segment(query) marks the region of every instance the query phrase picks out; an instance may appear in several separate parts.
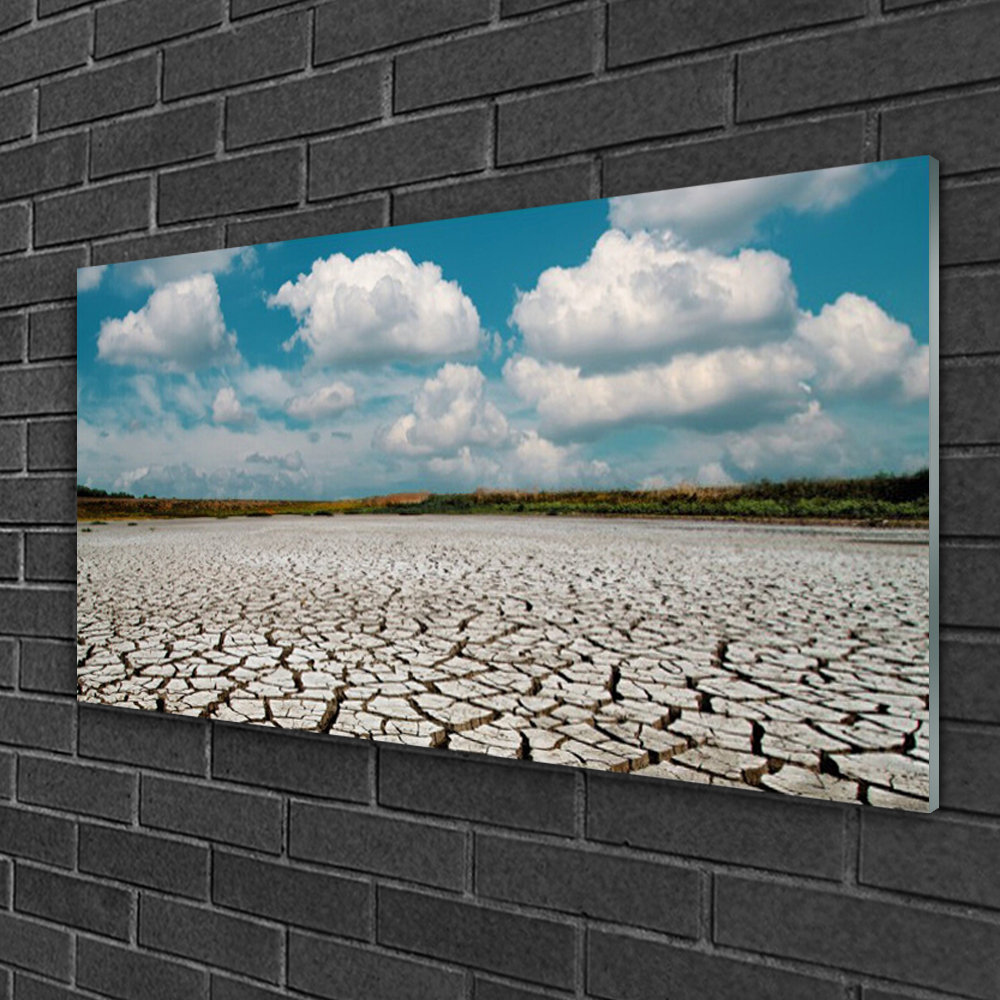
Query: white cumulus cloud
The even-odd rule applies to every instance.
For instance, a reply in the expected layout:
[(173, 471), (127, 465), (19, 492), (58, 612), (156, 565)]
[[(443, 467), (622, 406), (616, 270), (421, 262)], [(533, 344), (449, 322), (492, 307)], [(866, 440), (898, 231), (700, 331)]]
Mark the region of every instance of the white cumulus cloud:
[(526, 484), (529, 488), (586, 486), (607, 480), (610, 474), (610, 469), (606, 462), (598, 460), (588, 460), (578, 455), (576, 447), (559, 445), (542, 437), (535, 431), (527, 431), (520, 436), (508, 465), (513, 482)]
[(496, 458), (475, 452), (467, 445), (462, 445), (456, 454), (449, 456), (433, 456), (427, 459), (426, 467), (432, 475), (468, 486), (493, 486), (504, 480), (502, 466)]
[(212, 408), (212, 419), (217, 424), (222, 424), (240, 426), (247, 426), (255, 422), (256, 416), (253, 410), (246, 407), (238, 400), (234, 389), (230, 386), (223, 386), (218, 391), (215, 397)]
[(766, 344), (758, 348), (727, 348), (701, 354), (680, 354), (664, 365), (648, 365), (610, 374), (584, 375), (581, 369), (520, 356), (505, 363), (504, 377), (518, 396), (535, 406), (541, 419), (540, 431), (549, 438), (588, 437), (602, 430), (629, 424), (681, 422), (723, 411), (743, 424), (779, 405), (802, 396), (799, 381), (813, 371), (810, 362), (786, 344)]
[(904, 398), (914, 400), (924, 398), (929, 395), (930, 365), (929, 345), (922, 345), (912, 352), (903, 364), (901, 378)]
[(342, 382), (335, 382), (323, 386), (311, 393), (293, 398), (288, 404), (287, 411), (289, 415), (298, 419), (314, 421), (334, 416), (355, 405), (356, 401), (354, 388)]
[(696, 472), (693, 481), (696, 485), (705, 486), (720, 486), (731, 485), (733, 481), (720, 462), (709, 462), (701, 465)]
[(288, 308), (300, 324), (286, 347), (302, 341), (320, 364), (344, 363), (363, 364), (398, 361), (422, 361), (475, 355), (485, 341), (477, 309), (456, 282), (444, 279), (440, 266), (430, 261), (417, 263), (402, 249), (365, 253), (353, 260), (341, 253), (315, 260), (309, 273), (284, 283), (268, 300), (268, 306)]
[(101, 283), (107, 268), (107, 264), (77, 269), (77, 287), (78, 293), (89, 291), (97, 288)]
[(109, 363), (154, 368), (171, 372), (189, 372), (197, 369), (237, 362), (236, 334), (227, 330), (222, 313), (218, 288), (214, 276), (201, 274), (168, 284), (154, 291), (143, 307), (120, 318), (108, 318), (101, 323), (98, 338), (98, 357)]
[(727, 250), (753, 239), (760, 220), (781, 208), (800, 213), (829, 211), (850, 201), (865, 187), (883, 174), (869, 165), (855, 165), (812, 171), (610, 198), (609, 215), (612, 226), (629, 231), (644, 229), (668, 230), (690, 244)]
[(379, 435), (378, 442), (382, 449), (392, 453), (410, 455), (445, 455), (456, 452), (464, 445), (498, 446), (504, 443), (510, 433), (506, 418), (485, 396), (486, 376), (475, 366), (450, 363), (445, 365), (432, 377), (426, 380), (414, 398), (412, 411), (401, 417)]
[(746, 346), (781, 337), (789, 333), (796, 316), (796, 293), (787, 259), (769, 251), (742, 250), (737, 256), (724, 256), (707, 249), (688, 249), (667, 235), (640, 232), (630, 235), (613, 228), (599, 238), (586, 262), (574, 268), (553, 267), (543, 272), (532, 290), (520, 293), (510, 318), (523, 331), (525, 351), (539, 357), (593, 367), (616, 367), (639, 360), (663, 360), (680, 348), (712, 349), (734, 339)]
[(199, 274), (217, 274), (226, 273), (237, 267), (250, 268), (257, 261), (256, 252), (253, 247), (220, 249), (119, 264), (115, 268), (121, 272), (134, 284), (153, 288)]
[(668, 475), (660, 473), (649, 475), (641, 479), (638, 487), (642, 490), (655, 491), (666, 490), (682, 486), (698, 486), (705, 487), (733, 485), (733, 479), (725, 470), (719, 461), (705, 462), (693, 470), (676, 471)]
[(550, 489), (605, 485), (610, 479), (610, 469), (606, 462), (586, 458), (577, 445), (559, 445), (542, 437), (534, 430), (512, 433), (502, 447), (484, 450), (468, 445), (462, 445), (455, 454), (432, 456), (425, 461), (429, 474), (467, 488), (478, 487), (508, 489)]
[[(601, 279), (610, 269), (602, 267), (587, 281), (592, 259), (580, 268), (552, 275), (519, 303), (515, 311), (525, 325), (526, 352), (507, 361), (503, 370), (506, 383), (518, 397), (537, 408), (541, 433), (552, 440), (584, 439), (617, 427), (638, 424), (685, 424), (718, 431), (737, 430), (797, 409), (804, 398), (815, 394), (824, 401), (890, 390), (905, 401), (927, 396), (929, 350), (917, 343), (910, 330), (867, 297), (847, 292), (816, 314), (794, 308), (795, 295), (785, 272), (788, 292), (771, 297), (773, 324), (756, 325), (747, 310), (748, 327), (718, 325), (702, 339), (683, 340), (675, 353), (667, 347), (663, 360), (650, 360), (641, 348), (655, 340), (657, 327), (653, 319), (627, 314), (627, 303), (637, 296)], [(597, 350), (613, 354), (618, 344), (624, 367), (595, 362)], [(621, 293), (622, 309), (602, 305), (603, 288), (611, 289), (605, 298)], [(705, 251), (707, 258), (736, 264), (748, 251), (735, 258), (722, 258)], [(649, 237), (642, 233), (629, 241), (630, 248)], [(673, 288), (678, 302), (694, 302)], [(601, 329), (605, 311), (614, 319)], [(681, 284), (694, 273), (688, 268)], [(668, 345), (671, 333), (659, 338)], [(574, 340), (573, 329), (584, 331)]]
[(117, 477), (112, 484), (112, 489), (124, 489), (138, 494), (145, 493), (158, 497), (217, 498), (239, 497), (249, 499), (286, 498), (309, 485), (301, 470), (292, 470), (278, 466), (267, 466), (256, 469), (230, 465), (202, 468), (181, 460), (177, 462), (140, 466), (127, 470)]
[(795, 474), (834, 474), (845, 458), (845, 449), (848, 444), (844, 429), (824, 411), (818, 401), (812, 399), (805, 408), (788, 416), (783, 422), (762, 425), (743, 433), (729, 435), (726, 445), (726, 457), (728, 462), (753, 479), (777, 475), (782, 478)]
[(894, 319), (869, 298), (852, 293), (844, 293), (833, 303), (824, 305), (818, 315), (804, 314), (799, 323), (797, 334), (812, 350), (816, 358), (818, 388), (833, 391), (854, 391), (883, 383), (888, 379), (901, 378), (910, 394), (919, 395), (921, 359), (926, 352), (921, 350), (907, 325)]
[(235, 378), (242, 396), (256, 400), (273, 409), (282, 409), (294, 394), (294, 390), (288, 379), (287, 373), (273, 366), (261, 365), (241, 371)]

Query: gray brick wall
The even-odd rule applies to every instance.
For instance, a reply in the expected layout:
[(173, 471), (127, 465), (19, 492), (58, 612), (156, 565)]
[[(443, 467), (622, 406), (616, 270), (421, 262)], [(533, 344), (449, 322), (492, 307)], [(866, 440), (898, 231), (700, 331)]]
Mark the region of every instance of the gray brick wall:
[[(589, 997), (611, 1000), (935, 1000), (1000, 997), (1000, 519), (1000, 46), (1000, 3), (992, 0), (174, 0), (0, 0), (0, 1000), (347, 998), (351, 1000), (520, 1000)], [(942, 188), (942, 810), (928, 818), (441, 754), (78, 705), (74, 703), (75, 267), (926, 152), (941, 160)]]

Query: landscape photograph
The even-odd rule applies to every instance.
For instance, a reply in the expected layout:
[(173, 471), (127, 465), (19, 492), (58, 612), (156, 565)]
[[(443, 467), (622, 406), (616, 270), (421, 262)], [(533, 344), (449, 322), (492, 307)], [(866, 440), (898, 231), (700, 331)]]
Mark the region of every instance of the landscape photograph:
[(90, 703), (627, 774), (923, 812), (936, 806), (936, 162), (918, 157), (86, 268), (78, 270), (78, 697)]

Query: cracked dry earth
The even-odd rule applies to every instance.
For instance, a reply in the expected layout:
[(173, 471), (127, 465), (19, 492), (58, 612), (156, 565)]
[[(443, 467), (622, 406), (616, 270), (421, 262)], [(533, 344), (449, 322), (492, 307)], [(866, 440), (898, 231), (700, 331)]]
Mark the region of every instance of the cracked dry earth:
[(377, 515), (147, 522), (81, 526), (78, 535), (79, 696), (87, 701), (503, 756), (905, 808), (925, 809), (929, 783), (928, 548), (926, 531), (736, 525), (655, 520)]

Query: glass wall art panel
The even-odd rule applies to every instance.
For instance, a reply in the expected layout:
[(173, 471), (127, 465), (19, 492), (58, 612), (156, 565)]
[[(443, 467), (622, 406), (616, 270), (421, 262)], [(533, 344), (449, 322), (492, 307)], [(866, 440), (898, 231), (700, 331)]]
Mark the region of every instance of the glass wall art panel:
[(618, 773), (623, 781), (673, 780), (900, 809), (931, 810), (937, 798), (937, 163), (920, 157), (88, 268), (78, 271), (78, 683), (84, 702), (457, 752)]

